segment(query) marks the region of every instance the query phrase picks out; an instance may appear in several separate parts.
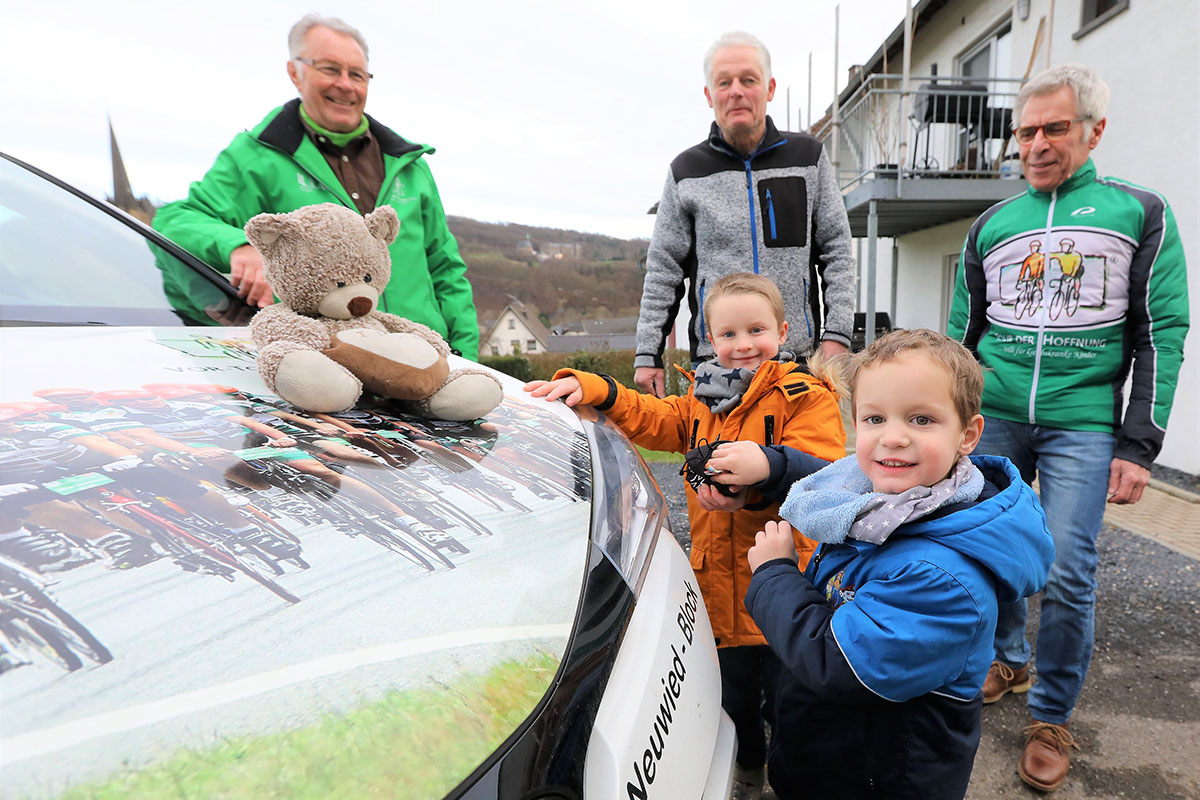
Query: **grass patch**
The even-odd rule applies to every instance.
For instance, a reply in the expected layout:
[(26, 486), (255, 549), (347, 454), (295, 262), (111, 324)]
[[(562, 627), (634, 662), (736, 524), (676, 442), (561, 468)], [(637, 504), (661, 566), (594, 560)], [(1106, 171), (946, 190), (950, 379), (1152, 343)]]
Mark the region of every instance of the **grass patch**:
[(661, 451), (655, 451), (649, 450), (640, 446), (636, 447), (644, 459), (648, 462), (684, 463), (684, 456), (680, 453)]
[(505, 662), (482, 674), (461, 676), (445, 687), (391, 692), (381, 700), (341, 715), (332, 715), (299, 730), (228, 740), (206, 751), (181, 751), (162, 763), (100, 783), (75, 787), (60, 796), (72, 800), (215, 798), (293, 798), (301, 800), (336, 798), (440, 798), (450, 791), (507, 738), (543, 697), (559, 665), (557, 656), (542, 653), (525, 660)]

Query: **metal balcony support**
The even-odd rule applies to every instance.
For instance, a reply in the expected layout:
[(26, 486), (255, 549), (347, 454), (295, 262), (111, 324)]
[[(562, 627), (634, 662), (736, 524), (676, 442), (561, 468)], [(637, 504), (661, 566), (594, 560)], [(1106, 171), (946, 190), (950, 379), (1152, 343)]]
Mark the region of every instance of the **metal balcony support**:
[(869, 203), (867, 230), (867, 269), (866, 278), (865, 317), (866, 322), (864, 346), (868, 345), (875, 339), (876, 301), (876, 268), (878, 229), (877, 201), (872, 199)]

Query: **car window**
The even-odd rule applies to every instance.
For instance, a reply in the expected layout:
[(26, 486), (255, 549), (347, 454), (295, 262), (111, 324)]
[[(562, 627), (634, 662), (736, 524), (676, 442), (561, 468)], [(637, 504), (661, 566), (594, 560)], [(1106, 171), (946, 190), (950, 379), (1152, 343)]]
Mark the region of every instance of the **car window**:
[(197, 325), (244, 324), (247, 320), (238, 316), (242, 305), (190, 266), (148, 239), (143, 233), (61, 187), (7, 160), (0, 159), (0, 317), (6, 325), (39, 324)]

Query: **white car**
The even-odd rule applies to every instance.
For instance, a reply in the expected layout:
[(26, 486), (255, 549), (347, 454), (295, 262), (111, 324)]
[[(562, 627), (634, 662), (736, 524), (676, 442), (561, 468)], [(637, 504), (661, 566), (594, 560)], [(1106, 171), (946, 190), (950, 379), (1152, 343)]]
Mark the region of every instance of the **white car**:
[(392, 407), (364, 405), (341, 415), (304, 414), (272, 395), (258, 377), (245, 325), (251, 313), (219, 275), (135, 220), (8, 156), (0, 158), (0, 746), (0, 785), (8, 798), (71, 796), (177, 797), (727, 798), (735, 748), (732, 725), (720, 706), (720, 682), (711, 628), (686, 557), (670, 533), (663, 498), (636, 450), (602, 415), (530, 399), (504, 375), (505, 402), (485, 419), (464, 425), (417, 418)]

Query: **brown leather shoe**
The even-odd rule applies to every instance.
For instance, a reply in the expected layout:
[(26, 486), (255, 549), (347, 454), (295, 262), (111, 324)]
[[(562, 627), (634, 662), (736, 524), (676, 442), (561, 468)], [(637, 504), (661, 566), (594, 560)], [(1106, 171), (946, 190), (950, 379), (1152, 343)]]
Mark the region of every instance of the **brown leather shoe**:
[(1080, 749), (1065, 724), (1061, 725), (1034, 720), (1025, 730), (1027, 741), (1018, 765), (1019, 776), (1027, 784), (1044, 792), (1055, 791), (1066, 778), (1070, 764), (1070, 748)]
[(1028, 663), (1014, 670), (1000, 661), (993, 661), (990, 667), (984, 684), (982, 688), (982, 704), (994, 703), (1010, 692), (1017, 694), (1028, 692), (1032, 685), (1032, 680), (1029, 675), (1029, 667)]

